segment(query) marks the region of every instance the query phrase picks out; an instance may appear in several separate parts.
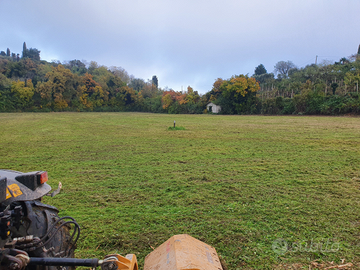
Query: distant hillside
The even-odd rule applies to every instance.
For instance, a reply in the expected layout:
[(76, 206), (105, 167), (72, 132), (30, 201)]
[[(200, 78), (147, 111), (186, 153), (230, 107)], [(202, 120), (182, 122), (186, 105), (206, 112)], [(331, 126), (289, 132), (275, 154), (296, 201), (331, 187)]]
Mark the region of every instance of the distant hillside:
[(227, 79), (217, 79), (207, 94), (201, 95), (190, 86), (183, 92), (170, 89), (162, 89), (158, 87), (158, 79), (155, 74), (151, 80), (140, 79), (128, 74), (126, 70), (120, 67), (109, 67), (102, 66), (93, 61), (87, 64), (75, 59), (64, 63), (44, 61), (40, 59), (40, 51), (34, 48), (27, 49), (25, 42), (22, 54), (16, 53), (11, 53), (9, 49), (0, 52), (0, 111), (109, 111), (142, 111), (164, 113), (207, 113), (206, 106), (210, 101), (221, 107), (221, 114), (323, 114), (327, 115), (346, 114), (360, 114), (359, 88), (360, 76), (360, 58), (358, 54), (348, 58), (342, 58), (334, 64), (309, 65), (303, 68), (298, 68), (290, 61), (279, 61), (275, 66), (276, 74), (268, 73), (265, 67), (261, 64), (255, 68), (255, 73), (250, 77), (242, 75), (233, 76)]

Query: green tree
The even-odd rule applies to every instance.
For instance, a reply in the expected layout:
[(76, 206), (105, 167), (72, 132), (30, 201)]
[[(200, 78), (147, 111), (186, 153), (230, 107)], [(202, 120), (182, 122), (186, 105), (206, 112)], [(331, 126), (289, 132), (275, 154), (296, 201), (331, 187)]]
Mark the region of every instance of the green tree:
[(39, 61), (40, 61), (40, 51), (35, 48), (30, 48), (27, 52), (27, 57), (28, 57), (34, 60)]
[(116, 97), (117, 91), (120, 88), (127, 85), (126, 84), (126, 83), (122, 81), (120, 77), (117, 76), (110, 72), (109, 72), (105, 78), (104, 78), (106, 85), (106, 91), (108, 92), (109, 98)]
[(133, 89), (127, 86), (122, 86), (116, 90), (116, 96), (111, 98), (110, 103), (111, 105), (121, 111), (133, 111), (140, 108), (137, 107), (137, 106), (141, 98)]
[(136, 91), (140, 91), (144, 88), (146, 84), (144, 80), (139, 78), (136, 78), (132, 79), (128, 86), (132, 88)]
[(87, 72), (87, 69), (85, 64), (79, 60), (74, 59), (74, 60), (69, 61), (68, 63), (64, 64), (64, 66), (72, 71), (72, 73), (82, 76), (83, 75)]
[(131, 80), (131, 75), (130, 77), (128, 73), (125, 69), (121, 67), (112, 66), (111, 68), (110, 66), (110, 71), (116, 76), (121, 79), (121, 81), (125, 83), (125, 84), (129, 84)]
[(9, 59), (5, 58), (1, 58), (0, 56), (0, 74), (6, 74), (8, 69)]
[(109, 77), (110, 77), (114, 76), (107, 68), (106, 66), (101, 66), (97, 65), (97, 67), (92, 69), (91, 75), (93, 76), (94, 81), (95, 81), (101, 86), (104, 91), (108, 92), (109, 88), (107, 84)]
[(12, 100), (11, 91), (12, 81), (6, 77), (6, 76), (1, 73), (0, 74), (0, 111), (10, 111), (14, 109), (14, 101)]
[(23, 64), (22, 66), (22, 62), (10, 61), (7, 64), (5, 75), (9, 78), (17, 79), (22, 78), (23, 78), (25, 73), (25, 68)]
[(21, 66), (23, 71), (23, 75), (25, 79), (25, 85), (27, 81), (27, 79), (29, 79), (33, 80), (36, 74), (37, 70), (37, 64), (29, 58), (24, 58), (26, 59), (21, 59), (20, 62), (19, 62)]
[(272, 73), (266, 73), (259, 75), (255, 75), (253, 76), (258, 82), (263, 84), (266, 83), (270, 84), (274, 82), (275, 78), (274, 80), (274, 74)]
[(91, 61), (88, 68), (88, 71), (91, 75), (92, 73), (95, 69), (99, 68), (99, 66), (97, 62), (95, 61)]
[(255, 68), (254, 75), (259, 75), (266, 74), (267, 72), (267, 71), (263, 64), (261, 64)]

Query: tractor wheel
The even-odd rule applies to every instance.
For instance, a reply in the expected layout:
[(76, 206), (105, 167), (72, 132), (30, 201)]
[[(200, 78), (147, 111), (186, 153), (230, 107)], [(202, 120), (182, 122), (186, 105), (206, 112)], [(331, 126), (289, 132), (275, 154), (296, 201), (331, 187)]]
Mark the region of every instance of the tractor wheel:
[[(66, 257), (73, 258), (74, 256), (75, 244), (73, 244), (75, 239), (72, 239), (72, 228), (71, 224), (75, 224), (67, 219), (60, 219), (58, 215), (58, 209), (50, 205), (44, 204), (37, 200), (33, 201), (24, 202), (26, 211), (23, 224), (20, 229), (13, 233), (18, 237), (32, 235), (41, 239), (43, 245), (33, 250), (25, 248), (23, 250), (27, 252), (30, 257)], [(29, 266), (25, 269), (32, 270), (49, 270), (72, 269), (71, 267), (40, 266), (39, 266)], [(73, 237), (76, 238), (76, 233)], [(75, 230), (79, 228), (73, 228)]]

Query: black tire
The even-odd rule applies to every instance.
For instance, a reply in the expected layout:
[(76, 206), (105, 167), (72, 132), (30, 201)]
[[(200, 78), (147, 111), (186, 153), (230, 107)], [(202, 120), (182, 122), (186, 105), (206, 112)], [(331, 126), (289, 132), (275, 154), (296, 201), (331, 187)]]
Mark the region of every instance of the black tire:
[[(66, 257), (73, 258), (74, 254), (75, 246), (73, 242), (70, 223), (68, 225), (66, 220), (61, 220), (58, 215), (58, 209), (52, 206), (41, 203), (41, 202), (37, 200), (23, 203), (25, 211), (22, 225), (19, 229), (13, 232), (13, 237), (21, 237), (29, 235), (40, 238), (45, 245), (33, 250), (25, 248), (23, 250), (27, 252), (30, 257)], [(37, 266), (29, 266), (25, 269), (32, 270), (48, 270), (69, 269), (73, 269), (69, 267)]]

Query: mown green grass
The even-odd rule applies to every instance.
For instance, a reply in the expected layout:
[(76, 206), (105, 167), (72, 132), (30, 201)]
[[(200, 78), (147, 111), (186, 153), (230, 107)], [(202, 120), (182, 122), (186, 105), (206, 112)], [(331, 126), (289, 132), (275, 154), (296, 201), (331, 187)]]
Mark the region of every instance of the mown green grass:
[[(135, 253), (138, 257), (141, 267), (147, 254), (174, 234), (187, 233), (215, 247), (230, 269), (270, 269), (283, 265), (301, 265), (306, 268), (314, 260), (339, 263), (342, 258), (347, 262), (358, 263), (360, 254), (360, 118), (340, 117), (289, 117), (250, 116), (186, 115), (170, 115), (135, 113), (30, 113), (26, 114), (0, 114), (0, 167), (21, 171), (47, 170), (50, 178), (49, 182), (54, 189), (60, 180), (63, 184), (63, 191), (54, 198), (45, 198), (46, 202), (59, 208), (61, 216), (72, 215), (82, 227), (82, 234), (78, 244), (77, 257), (98, 257), (115, 252), (122, 254)], [(293, 243), (310, 244), (315, 243), (339, 243), (339, 251), (332, 252), (313, 246), (311, 250), (296, 250)], [(283, 255), (275, 253), (272, 246), (276, 239), (283, 239), (294, 248)], [(167, 129), (174, 122), (186, 129), (171, 131)]]

